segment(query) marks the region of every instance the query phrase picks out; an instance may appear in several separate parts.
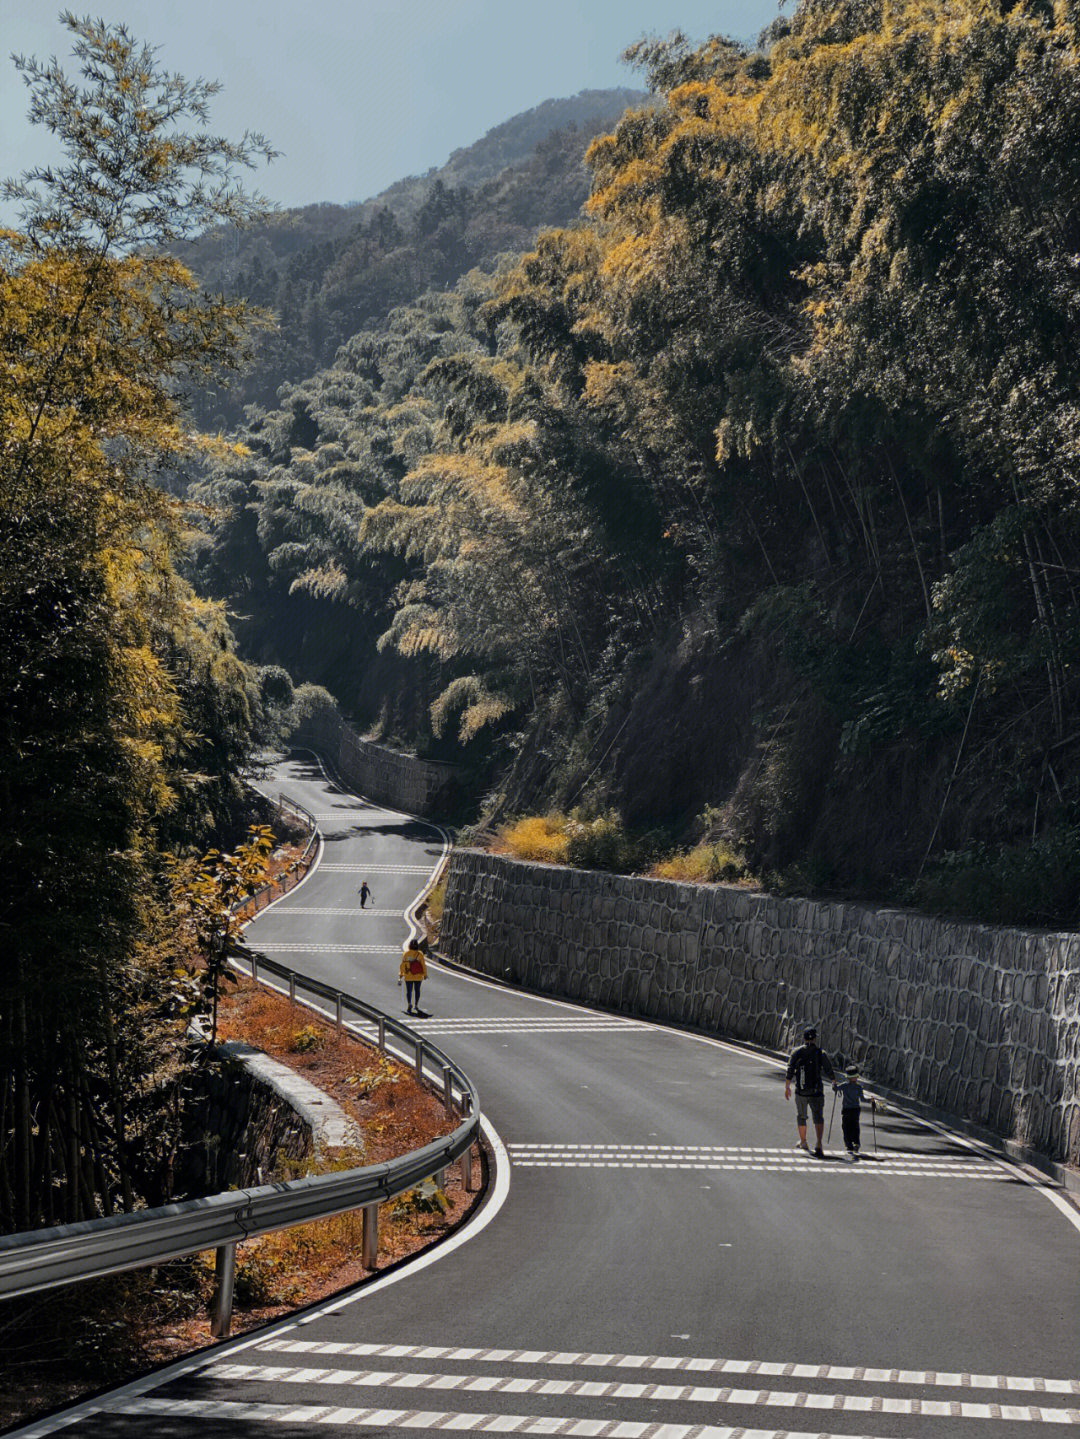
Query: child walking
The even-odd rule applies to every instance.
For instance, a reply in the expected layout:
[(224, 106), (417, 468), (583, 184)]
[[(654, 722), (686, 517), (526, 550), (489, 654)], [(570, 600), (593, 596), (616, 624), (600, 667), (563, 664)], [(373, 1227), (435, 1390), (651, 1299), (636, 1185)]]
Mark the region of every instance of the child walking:
[(407, 1014), (419, 1014), (420, 983), (426, 978), (426, 960), (427, 940), (413, 940), (405, 947), (399, 970), (399, 985), (404, 981), (407, 1001)]
[[(846, 1067), (844, 1081), (833, 1085), (834, 1091), (841, 1095), (841, 1114), (843, 1138), (847, 1151), (855, 1156), (860, 1151), (860, 1124), (861, 1106), (867, 1102), (867, 1097), (859, 1081), (859, 1070), (857, 1064)], [(876, 1110), (876, 1102), (872, 1098), (869, 1103)]]

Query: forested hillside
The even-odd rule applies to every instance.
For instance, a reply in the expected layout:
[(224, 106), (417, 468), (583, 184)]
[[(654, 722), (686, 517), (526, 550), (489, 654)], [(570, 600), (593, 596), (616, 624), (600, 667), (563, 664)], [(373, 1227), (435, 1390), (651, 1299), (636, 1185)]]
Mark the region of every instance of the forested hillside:
[(391, 308), (413, 299), (427, 288), (452, 284), (471, 267), (491, 264), (501, 252), (527, 249), (540, 227), (565, 223), (577, 213), (589, 190), (585, 151), (592, 138), (612, 126), (628, 104), (644, 99), (642, 91), (586, 91), (569, 99), (549, 101), (494, 128), (472, 146), (454, 152), (444, 166), (397, 183), (379, 196), (352, 207), (321, 205), (276, 213), (243, 231), (225, 225), (205, 233), (176, 252), (207, 288), (269, 309), (274, 319), (255, 347), (252, 363), (228, 386), (203, 391), (196, 404), (198, 419), (207, 428), (226, 428), (240, 421), (246, 403), (272, 404), (282, 381), (298, 381), (332, 360), (340, 343), (361, 329), (383, 320)]
[(1074, 331), (1080, 295), (1080, 18), (1074, 6), (959, 0), (805, 0), (751, 51), (716, 38), (695, 49), (679, 37), (635, 47), (658, 103), (629, 112), (591, 148), (592, 190), (581, 223), (546, 232), (523, 258), (400, 307), (386, 324), (343, 310), (340, 325), (360, 321), (333, 363), (254, 416), (244, 436), (251, 453), (203, 480), (221, 518), (200, 560), (202, 581), (232, 599), (252, 652), (324, 682), (366, 723), (461, 760), (491, 814), (551, 804), (620, 810), (627, 825), (691, 837), (699, 814), (771, 884), (893, 897), (995, 919), (1076, 923), (1080, 875), (1078, 360)]

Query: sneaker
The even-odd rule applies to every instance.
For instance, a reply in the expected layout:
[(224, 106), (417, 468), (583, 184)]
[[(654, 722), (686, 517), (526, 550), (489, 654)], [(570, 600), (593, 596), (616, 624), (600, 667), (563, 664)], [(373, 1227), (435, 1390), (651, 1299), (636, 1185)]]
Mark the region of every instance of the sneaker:
[(813, 1152), (815, 1157), (824, 1158), (824, 1149), (820, 1146), (816, 1146)]
[(804, 1141), (800, 1141), (796, 1144), (795, 1148), (804, 1152), (808, 1152), (808, 1144)]

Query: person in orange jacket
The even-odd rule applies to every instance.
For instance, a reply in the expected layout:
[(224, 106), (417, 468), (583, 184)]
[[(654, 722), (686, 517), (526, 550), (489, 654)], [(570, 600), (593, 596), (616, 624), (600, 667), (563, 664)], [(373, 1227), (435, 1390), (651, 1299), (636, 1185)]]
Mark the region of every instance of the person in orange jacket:
[(420, 985), (427, 975), (426, 962), (427, 942), (423, 940), (413, 940), (405, 947), (399, 970), (399, 985), (404, 981), (407, 1001), (407, 1014), (419, 1014)]

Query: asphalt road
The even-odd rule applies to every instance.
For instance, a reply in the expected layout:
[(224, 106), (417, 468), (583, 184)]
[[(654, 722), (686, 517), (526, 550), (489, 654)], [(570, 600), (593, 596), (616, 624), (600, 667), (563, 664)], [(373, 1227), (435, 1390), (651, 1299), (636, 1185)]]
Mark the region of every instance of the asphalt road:
[[(421, 997), (424, 1028), (476, 1081), (503, 1160), (492, 1196), (460, 1241), (314, 1312), (100, 1401), (97, 1413), (79, 1413), (68, 1432), (88, 1436), (273, 1436), (474, 1429), (635, 1439), (717, 1439), (721, 1436), (1038, 1436), (1080, 1426), (1080, 1216), (1003, 1163), (892, 1111), (877, 1122), (878, 1153), (865, 1115), (865, 1159), (842, 1159), (839, 1118), (824, 1162), (796, 1154), (793, 1105), (784, 1105), (782, 1071), (766, 1057), (653, 1025), (516, 993), (432, 964)], [(262, 915), (249, 935), (256, 948), (395, 1013), (404, 1007), (396, 981), (406, 909), (444, 850), (433, 828), (363, 803), (326, 778), (314, 760), (291, 759), (268, 780), (316, 814), (326, 843), (319, 866), (297, 891)], [(357, 891), (368, 880), (372, 907), (361, 913)], [(26, 1435), (53, 1432), (56, 1424), (29, 1426)]]

